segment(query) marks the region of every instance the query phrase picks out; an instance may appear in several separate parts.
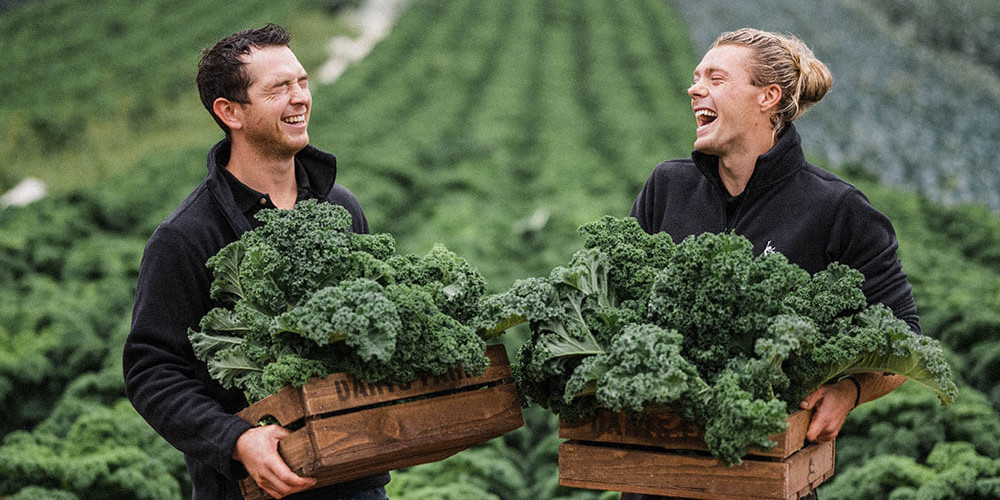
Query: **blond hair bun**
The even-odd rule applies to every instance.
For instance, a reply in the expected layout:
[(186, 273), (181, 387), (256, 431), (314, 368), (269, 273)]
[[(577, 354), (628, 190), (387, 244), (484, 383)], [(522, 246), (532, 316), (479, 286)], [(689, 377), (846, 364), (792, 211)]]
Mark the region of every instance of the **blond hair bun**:
[(818, 59), (806, 44), (793, 35), (785, 35), (748, 28), (722, 33), (711, 46), (730, 45), (745, 46), (753, 51), (756, 64), (751, 67), (751, 82), (757, 86), (778, 85), (782, 92), (782, 97), (772, 118), (776, 136), (789, 124), (822, 99), (832, 86), (833, 82), (832, 74), (825, 64)]

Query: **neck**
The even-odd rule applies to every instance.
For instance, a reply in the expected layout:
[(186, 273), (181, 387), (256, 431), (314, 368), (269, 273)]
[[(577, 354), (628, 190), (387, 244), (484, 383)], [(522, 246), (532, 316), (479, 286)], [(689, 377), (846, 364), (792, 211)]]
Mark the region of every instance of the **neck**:
[(758, 157), (772, 148), (775, 143), (773, 135), (766, 136), (762, 134), (749, 142), (745, 150), (719, 156), (719, 174), (727, 191), (733, 196), (741, 194), (745, 189), (748, 182), (754, 171)]
[(296, 200), (298, 190), (295, 174), (294, 157), (282, 158), (264, 156), (253, 150), (233, 144), (229, 161), (225, 167), (241, 182), (255, 190), (269, 195), (273, 203), (279, 208), (288, 209), (293, 207)]
[(723, 158), (719, 157), (718, 172), (724, 186), (731, 196), (737, 196), (743, 192), (753, 172), (756, 161), (756, 157)]

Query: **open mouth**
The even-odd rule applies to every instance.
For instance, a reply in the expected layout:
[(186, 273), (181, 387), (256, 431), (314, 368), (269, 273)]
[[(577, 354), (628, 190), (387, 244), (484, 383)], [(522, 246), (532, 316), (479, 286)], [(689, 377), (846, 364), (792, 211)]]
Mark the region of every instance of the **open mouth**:
[(702, 127), (711, 123), (716, 119), (718, 115), (714, 112), (709, 110), (702, 109), (695, 111), (695, 116), (697, 121), (698, 127)]
[(282, 118), (282, 122), (290, 124), (299, 124), (304, 123), (306, 119), (306, 115), (302, 114), (303, 115), (298, 115)]

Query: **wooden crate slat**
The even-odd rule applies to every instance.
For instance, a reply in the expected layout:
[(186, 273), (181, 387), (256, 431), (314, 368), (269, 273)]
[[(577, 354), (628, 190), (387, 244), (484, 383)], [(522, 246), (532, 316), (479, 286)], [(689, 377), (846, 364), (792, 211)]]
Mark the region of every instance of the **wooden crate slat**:
[[(342, 386), (340, 394), (328, 380), (354, 380), (344, 374), (335, 374), (323, 379), (314, 379), (301, 389), (288, 387), (237, 414), (254, 423), (265, 415), (275, 416), (283, 426), (302, 420), (303, 426), (279, 441), (279, 451), (292, 470), (301, 475), (318, 478), (317, 488), (392, 470), (442, 460), (469, 447), (494, 438), (523, 426), (523, 414), (516, 387), (511, 381), (510, 363), (503, 345), (494, 345), (486, 350), (491, 364), (481, 376), (471, 376), (458, 369), (445, 376), (390, 387), (386, 385)], [(239, 483), (246, 500), (262, 500), (270, 498), (250, 477)], [(422, 395), (419, 399), (393, 402)]]
[[(667, 411), (648, 414), (639, 419), (630, 418), (624, 412), (599, 411), (593, 419), (573, 423), (559, 422), (559, 437), (573, 440), (660, 447), (677, 450), (707, 450), (702, 429), (698, 426), (681, 418), (675, 413)], [(804, 446), (806, 433), (812, 412), (800, 410), (790, 414), (787, 420), (789, 426), (784, 433), (772, 435), (771, 439), (777, 443), (773, 449), (764, 451), (752, 449), (748, 451), (749, 455), (783, 458), (787, 457)]]
[(467, 447), (520, 427), (523, 423), (515, 386), (511, 383), (493, 387), (345, 414), (309, 422), (308, 427), (313, 434), (319, 462), (328, 467), (335, 467), (347, 462), (404, 453), (413, 454), (442, 448)]
[(806, 434), (813, 415), (813, 410), (798, 410), (787, 417), (788, 427), (785, 432), (778, 436), (771, 436), (772, 440), (776, 440), (777, 444), (773, 449), (767, 452), (763, 452), (756, 450), (750, 450), (751, 455), (773, 456), (784, 458), (789, 456), (806, 445)]
[(235, 414), (250, 423), (255, 425), (265, 417), (273, 417), (278, 421), (279, 425), (286, 426), (300, 420), (305, 416), (302, 403), (300, 390), (291, 386), (286, 386), (277, 393), (270, 395)]
[(503, 345), (489, 346), (486, 353), (491, 362), (481, 375), (473, 376), (461, 369), (453, 369), (440, 376), (431, 376), (406, 384), (367, 383), (358, 380), (353, 376), (343, 373), (332, 374), (324, 378), (313, 379), (301, 389), (304, 412), (306, 417), (314, 416), (406, 398), (446, 391), (508, 379), (512, 376), (509, 362)]
[(573, 441), (559, 445), (559, 484), (572, 487), (715, 500), (738, 498), (749, 500), (779, 499), (790, 500), (801, 498), (833, 473), (834, 449), (833, 442), (810, 445), (783, 461), (746, 459), (740, 466), (728, 467), (711, 457), (681, 454), (646, 449), (619, 447)]
[[(398, 404), (362, 410), (311, 421), (304, 427), (279, 441), (279, 450), (286, 462), (298, 474), (318, 478), (317, 487), (336, 484), (387, 471), (442, 460), (471, 446), (494, 438), (523, 426), (523, 416), (515, 385), (510, 382), (501, 385)], [(270, 497), (250, 478), (242, 480), (240, 486), (246, 500), (263, 500)]]
[[(460, 447), (459, 449), (441, 450), (434, 454), (428, 454), (418, 457), (393, 457), (386, 460), (385, 465), (391, 470), (395, 470), (422, 464), (443, 460), (465, 449)], [(318, 480), (314, 488), (318, 488), (368, 476), (373, 473), (362, 466), (348, 464), (335, 476), (325, 476), (321, 474), (316, 476)], [(244, 500), (268, 500), (273, 499), (251, 479), (245, 479), (239, 483)]]
[[(314, 444), (310, 434), (306, 432), (296, 431), (279, 440), (278, 445), (279, 452), (293, 471), (302, 476), (310, 476), (315, 472), (317, 461)], [(288, 457), (294, 457), (294, 462), (289, 462)]]
[[(826, 480), (833, 476), (835, 469), (835, 441), (811, 444), (799, 452), (786, 459), (790, 466), (792, 471), (799, 471), (798, 475), (794, 474), (789, 477), (789, 490), (797, 495), (789, 498), (801, 498), (813, 490)], [(805, 452), (811, 449), (816, 449), (810, 453)]]

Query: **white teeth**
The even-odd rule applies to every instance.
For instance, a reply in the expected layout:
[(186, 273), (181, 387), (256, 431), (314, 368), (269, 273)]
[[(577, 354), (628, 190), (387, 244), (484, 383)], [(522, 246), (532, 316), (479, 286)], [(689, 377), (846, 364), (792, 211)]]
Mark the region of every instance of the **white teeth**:
[(296, 116), (288, 117), (283, 119), (284, 122), (292, 124), (299, 123), (301, 123), (305, 121), (305, 115), (298, 115)]
[(697, 123), (699, 128), (706, 126), (715, 121), (718, 115), (714, 112), (706, 109), (700, 109), (695, 111), (695, 115)]

